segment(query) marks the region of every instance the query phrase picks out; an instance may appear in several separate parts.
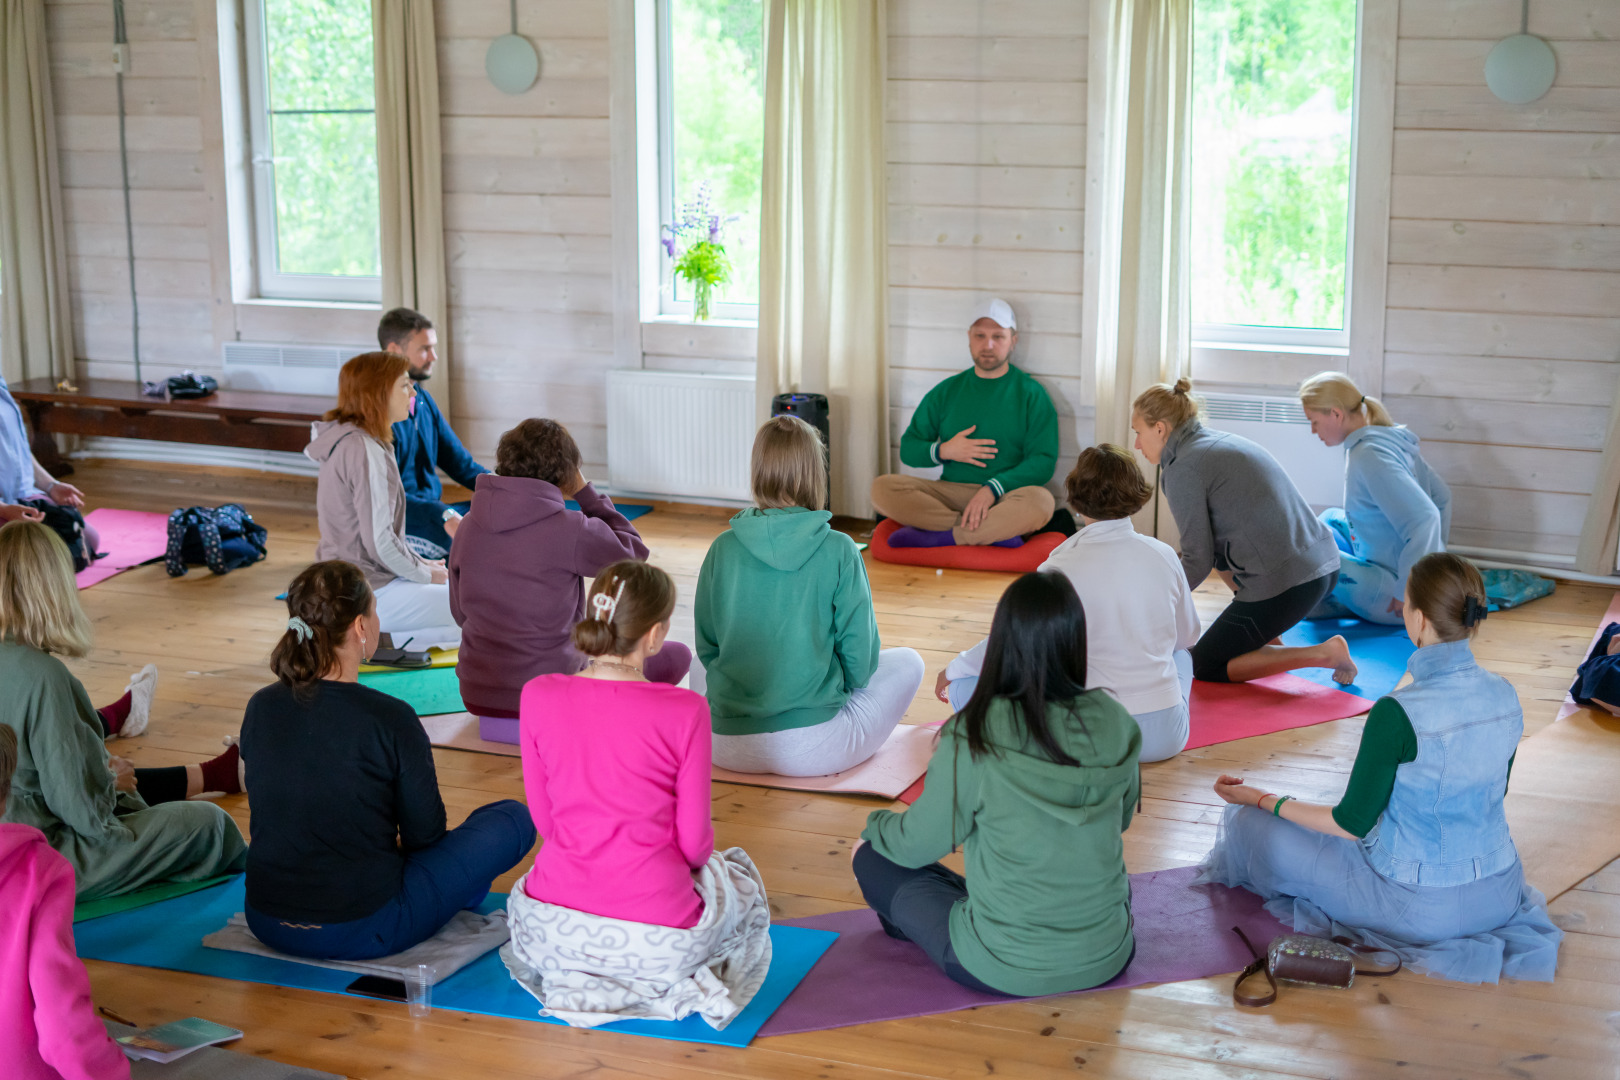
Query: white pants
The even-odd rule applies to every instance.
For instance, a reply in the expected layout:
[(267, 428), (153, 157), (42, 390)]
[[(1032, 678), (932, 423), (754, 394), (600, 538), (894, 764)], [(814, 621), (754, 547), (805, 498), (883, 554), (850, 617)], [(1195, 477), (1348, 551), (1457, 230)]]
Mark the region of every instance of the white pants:
[(925, 665), (919, 654), (911, 648), (881, 649), (878, 666), (867, 686), (852, 692), (837, 715), (820, 724), (758, 734), (713, 736), (713, 763), (734, 772), (803, 776), (819, 776), (841, 772), (867, 760), (879, 749), (904, 716), (923, 680)]
[(417, 649), (460, 647), (461, 631), (451, 612), (447, 584), (425, 584), (396, 579), (374, 591), (381, 632), (390, 634), (395, 647)]
[[(1179, 704), (1165, 709), (1134, 715), (1143, 736), (1139, 760), (1145, 762), (1165, 760), (1184, 750), (1190, 737), (1189, 699), (1193, 674), (1190, 654), (1186, 649), (1173, 653), (1182, 699)], [(979, 677), (973, 676), (951, 681), (948, 685), (947, 696), (952, 709), (959, 712), (965, 707), (977, 684)]]

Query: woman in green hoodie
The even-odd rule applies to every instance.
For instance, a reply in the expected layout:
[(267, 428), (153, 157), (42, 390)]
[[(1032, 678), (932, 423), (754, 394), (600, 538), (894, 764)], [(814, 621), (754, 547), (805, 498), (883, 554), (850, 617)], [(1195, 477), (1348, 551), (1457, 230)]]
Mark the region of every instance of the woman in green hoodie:
[(827, 473), (819, 434), (799, 418), (785, 415), (769, 419), (758, 432), (752, 452), (751, 484), (757, 506), (736, 515), (705, 556), (695, 595), (696, 650), (705, 678), (713, 724), (713, 763), (736, 772), (813, 776), (841, 772), (871, 757), (902, 719), (922, 680), (925, 665), (917, 651), (907, 648), (881, 649), (869, 584), (860, 552), (848, 536), (832, 529), (826, 509)]
[[(1086, 690), (1086, 616), (1072, 584), (1060, 573), (1030, 573), (1018, 579), (1003, 596), (993, 618), (981, 679), (965, 708), (944, 725), (919, 798), (906, 812), (874, 811), (854, 855), (854, 871), (863, 894), (890, 936), (915, 942), (952, 980), (982, 991), (1027, 997), (1063, 993), (1099, 986), (1123, 971), (1135, 949), (1122, 839), (1140, 795), (1138, 726), (1127, 710), (1104, 689)], [(936, 862), (960, 845), (965, 848), (967, 879)]]

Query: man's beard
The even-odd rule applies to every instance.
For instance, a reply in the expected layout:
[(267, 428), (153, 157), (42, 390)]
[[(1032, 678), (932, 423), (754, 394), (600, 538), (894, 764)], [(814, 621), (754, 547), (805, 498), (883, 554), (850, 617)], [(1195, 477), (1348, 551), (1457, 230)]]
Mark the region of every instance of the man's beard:
[(975, 355), (974, 358), (975, 365), (981, 370), (995, 370), (1003, 366), (1008, 362), (1007, 359), (999, 358), (992, 356), (985, 356)]
[(431, 376), (430, 371), (426, 368), (419, 369), (411, 366), (408, 370), (409, 378), (414, 382), (420, 383), (428, 380)]

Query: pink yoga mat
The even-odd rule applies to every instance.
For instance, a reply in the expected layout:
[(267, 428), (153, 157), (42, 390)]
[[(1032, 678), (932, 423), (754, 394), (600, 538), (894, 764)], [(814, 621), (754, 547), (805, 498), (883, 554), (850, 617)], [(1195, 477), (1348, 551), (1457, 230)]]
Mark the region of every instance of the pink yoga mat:
[(1190, 749), (1342, 719), (1367, 712), (1375, 702), (1362, 697), (1319, 685), (1286, 672), (1245, 683), (1193, 682), (1190, 706), (1191, 733), (1188, 745)]
[[(786, 925), (838, 931), (839, 938), (760, 1031), (761, 1036), (789, 1034), (940, 1013), (1017, 999), (973, 991), (950, 980), (915, 945), (887, 937), (870, 908), (786, 921)], [(1262, 951), (1273, 938), (1290, 930), (1264, 910), (1260, 897), (1245, 890), (1216, 885), (1193, 885), (1198, 868), (1186, 867), (1130, 876), (1137, 953), (1123, 972), (1094, 991), (1190, 980), (1241, 970), (1252, 958), (1231, 927), (1239, 926)]]
[(131, 568), (164, 556), (167, 548), (167, 532), (168, 514), (143, 512), (98, 507), (86, 515), (86, 521), (100, 532), (100, 549), (107, 555), (76, 575), (77, 587), (84, 589)]
[[(1367, 712), (1375, 702), (1346, 692), (1327, 688), (1286, 672), (1246, 683), (1192, 682), (1189, 749), (1342, 719)], [(897, 797), (908, 806), (922, 794), (924, 781), (920, 780)]]
[[(1599, 621), (1587, 650), (1583, 653), (1582, 662), (1591, 655), (1605, 627), (1612, 622), (1620, 622), (1620, 592), (1616, 592), (1613, 597), (1605, 613)], [(1566, 697), (1555, 719), (1564, 720), (1582, 708), (1566, 691)]]

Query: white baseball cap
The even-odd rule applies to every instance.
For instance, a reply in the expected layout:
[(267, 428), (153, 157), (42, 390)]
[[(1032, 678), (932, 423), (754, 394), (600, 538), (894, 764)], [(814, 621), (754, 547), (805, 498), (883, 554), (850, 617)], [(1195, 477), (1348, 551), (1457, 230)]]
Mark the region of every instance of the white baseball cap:
[(971, 314), (969, 323), (970, 327), (981, 318), (989, 318), (1000, 326), (1016, 332), (1017, 328), (1015, 315), (1009, 304), (998, 298), (991, 298), (977, 305)]

